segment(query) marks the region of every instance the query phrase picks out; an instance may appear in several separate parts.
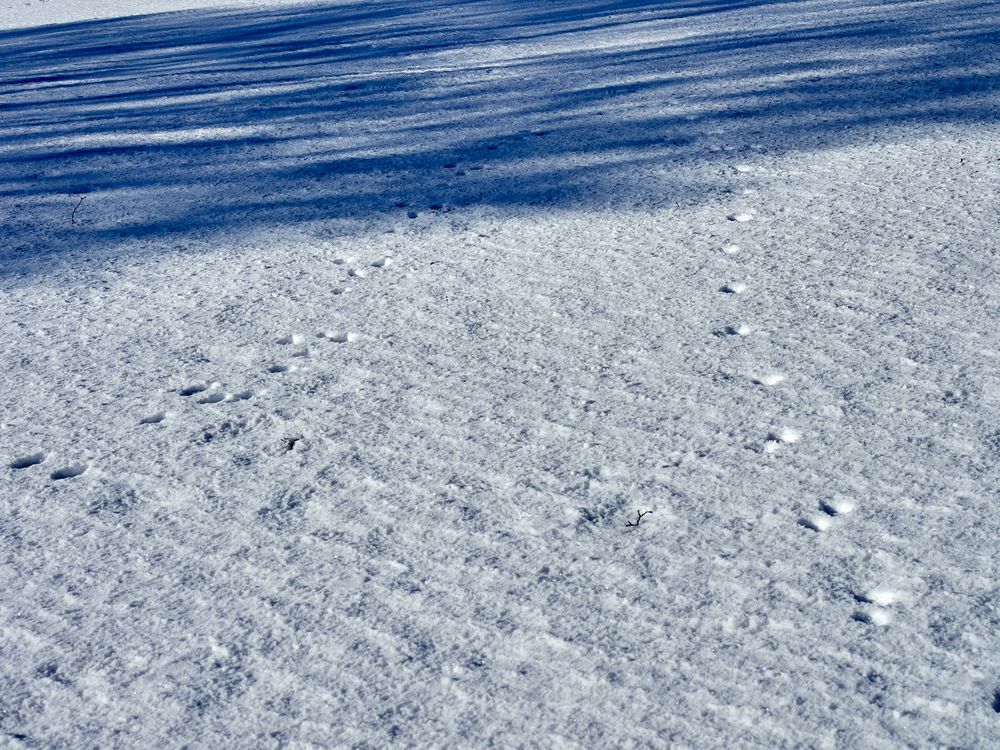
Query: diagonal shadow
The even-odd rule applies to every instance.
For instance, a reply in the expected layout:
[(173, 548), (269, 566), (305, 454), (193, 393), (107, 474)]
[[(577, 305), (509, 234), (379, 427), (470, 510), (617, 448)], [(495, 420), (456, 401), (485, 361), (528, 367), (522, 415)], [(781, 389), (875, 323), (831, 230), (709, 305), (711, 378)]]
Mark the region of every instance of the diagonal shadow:
[[(714, 0), (525, 3), (502, 0), (419, 0), (415, 2), (330, 2), (265, 9), (207, 10), (157, 14), (0, 32), (0, 203), (6, 215), (0, 273), (20, 272), (30, 260), (118, 247), (137, 239), (152, 241), (298, 224), (335, 223), (340, 231), (361, 231), (377, 222), (405, 220), (406, 212), (480, 207), (499, 211), (697, 201), (709, 187), (696, 168), (752, 148), (780, 152), (908, 136), (919, 128), (997, 122), (1000, 82), (1000, 11), (994, 3), (966, 1), (853, 4), (782, 1)], [(70, 211), (84, 195), (89, 201), (71, 222)]]

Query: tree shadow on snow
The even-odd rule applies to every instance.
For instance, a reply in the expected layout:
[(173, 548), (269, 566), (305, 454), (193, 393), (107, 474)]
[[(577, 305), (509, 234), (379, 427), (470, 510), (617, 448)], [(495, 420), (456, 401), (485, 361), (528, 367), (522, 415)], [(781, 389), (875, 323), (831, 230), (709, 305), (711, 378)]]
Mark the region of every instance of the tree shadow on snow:
[(728, 0), (587, 2), (583, 0), (362, 2), (351, 0), (265, 9), (199, 10), (0, 31), (0, 204), (5, 214), (0, 274), (23, 269), (23, 260), (110, 247), (135, 239), (162, 241), (263, 227), (330, 222), (352, 227), (404, 220), (408, 211), (426, 211), (432, 206), (509, 210), (655, 204), (698, 200), (707, 189), (687, 166), (732, 162), (746, 152), (808, 150), (903, 136), (917, 127), (996, 121), (1000, 64), (1000, 12), (989, 2), (834, 4), (836, 13), (809, 2)]

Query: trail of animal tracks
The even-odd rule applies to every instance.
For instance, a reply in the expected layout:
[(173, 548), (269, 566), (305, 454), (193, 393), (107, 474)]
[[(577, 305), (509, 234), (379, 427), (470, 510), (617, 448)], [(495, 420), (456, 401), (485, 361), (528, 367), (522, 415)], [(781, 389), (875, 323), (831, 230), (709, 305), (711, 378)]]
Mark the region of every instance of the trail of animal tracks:
[(0, 13), (0, 536), (0, 745), (15, 747), (990, 747), (1000, 732), (1000, 515), (1000, 288), (998, 282), (1000, 151), (1000, 15), (995, 5), (951, 0), (889, 3), (690, 1), (228, 3), (146, 0), (136, 3), (4, 3)]

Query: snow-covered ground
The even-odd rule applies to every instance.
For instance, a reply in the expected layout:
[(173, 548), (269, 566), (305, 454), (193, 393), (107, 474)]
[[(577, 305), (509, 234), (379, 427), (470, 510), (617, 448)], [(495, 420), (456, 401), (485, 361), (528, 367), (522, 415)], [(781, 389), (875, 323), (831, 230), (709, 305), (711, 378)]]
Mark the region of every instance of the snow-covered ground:
[(602, 747), (996, 747), (1000, 737), (1000, 8), (996, 2), (445, 0), (223, 4), (209, 0), (0, 2), (0, 746), (17, 748)]

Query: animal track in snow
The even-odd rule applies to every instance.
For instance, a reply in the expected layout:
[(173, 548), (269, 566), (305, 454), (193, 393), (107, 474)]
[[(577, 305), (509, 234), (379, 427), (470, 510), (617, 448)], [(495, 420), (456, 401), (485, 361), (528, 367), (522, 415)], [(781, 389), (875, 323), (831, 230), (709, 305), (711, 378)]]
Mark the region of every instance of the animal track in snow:
[(146, 425), (162, 423), (167, 417), (166, 412), (157, 412), (141, 419), (140, 424)]
[(273, 373), (279, 373), (292, 372), (296, 371), (298, 367), (294, 365), (288, 365), (280, 363), (275, 363), (268, 368), (268, 372)]
[[(207, 383), (202, 382), (193, 384), (181, 389), (179, 392), (181, 396), (188, 397), (202, 393), (211, 389), (212, 390), (221, 389), (221, 383), (217, 382)], [(210, 393), (198, 399), (198, 403), (213, 403), (222, 399), (221, 395), (217, 397), (215, 393)]]
[(799, 441), (802, 437), (801, 432), (795, 429), (786, 427), (779, 430), (775, 433), (771, 433), (770, 437), (784, 443), (794, 443)]
[(878, 588), (866, 592), (862, 594), (854, 594), (854, 600), (861, 604), (874, 605), (871, 609), (863, 610), (858, 610), (851, 616), (854, 620), (879, 626), (888, 625), (892, 618), (891, 614), (887, 608), (902, 601), (903, 597), (900, 593), (890, 589)]
[(84, 464), (74, 464), (54, 471), (50, 474), (50, 478), (55, 481), (78, 477), (87, 471), (88, 467)]
[(747, 283), (740, 281), (733, 281), (723, 285), (720, 289), (721, 292), (729, 294), (741, 294), (745, 292), (747, 288)]
[(885, 588), (877, 588), (868, 591), (862, 594), (856, 594), (855, 599), (860, 603), (874, 604), (879, 606), (886, 607), (901, 602), (903, 597), (899, 592)]
[(750, 211), (743, 211), (741, 212), (732, 213), (727, 216), (728, 220), (741, 223), (748, 222), (752, 220), (754, 216)]
[(887, 626), (891, 621), (891, 615), (888, 611), (881, 609), (875, 609), (871, 611), (858, 610), (852, 615), (852, 619), (856, 621), (877, 626)]
[(833, 524), (833, 518), (850, 513), (854, 510), (854, 503), (848, 500), (840, 499), (819, 502), (819, 510), (822, 512), (809, 517), (800, 518), (799, 524), (814, 531), (821, 532), (827, 530)]
[(304, 342), (304, 337), (300, 334), (290, 334), (277, 338), (276, 343), (283, 345), (287, 345), (292, 344), (299, 345)]
[(332, 288), (332, 293), (335, 295), (340, 295), (349, 292), (351, 288), (346, 286), (337, 286)]
[(371, 266), (378, 268), (383, 268), (387, 267), (392, 264), (393, 261), (391, 257), (387, 256), (372, 262)]
[(792, 428), (784, 428), (769, 433), (763, 450), (767, 453), (772, 453), (779, 449), (782, 445), (791, 444), (798, 442), (802, 436), (800, 432)]
[(829, 516), (836, 516), (849, 514), (855, 509), (855, 505), (852, 501), (843, 499), (836, 499), (834, 500), (824, 501), (820, 503), (820, 509)]
[(327, 332), (322, 335), (331, 341), (339, 343), (345, 343), (357, 341), (358, 334), (351, 332)]
[(800, 525), (813, 531), (820, 532), (824, 532), (832, 525), (832, 521), (830, 517), (825, 515), (816, 515), (808, 518), (801, 518), (799, 521)]
[(340, 256), (335, 258), (333, 262), (338, 265), (348, 265), (352, 264), (355, 260), (353, 256)]
[(253, 397), (253, 392), (249, 390), (240, 391), (235, 393), (227, 392), (220, 390), (214, 390), (197, 402), (201, 404), (228, 403), (247, 400)]
[(743, 174), (748, 173), (752, 171), (752, 167), (744, 164), (740, 164), (735, 167), (737, 172)]
[(721, 336), (723, 335), (744, 337), (750, 334), (752, 330), (748, 325), (741, 325), (735, 326), (729, 325), (731, 326), (726, 326), (722, 329), (715, 332), (716, 335)]
[(10, 468), (14, 470), (19, 470), (28, 468), (42, 463), (46, 457), (44, 453), (36, 453), (30, 455), (24, 456), (13, 461), (9, 465)]
[(348, 276), (355, 278), (364, 278), (368, 273), (362, 269), (348, 268)]
[(759, 385), (771, 386), (779, 384), (785, 380), (785, 376), (780, 373), (774, 372), (756, 376), (752, 378), (752, 382)]

